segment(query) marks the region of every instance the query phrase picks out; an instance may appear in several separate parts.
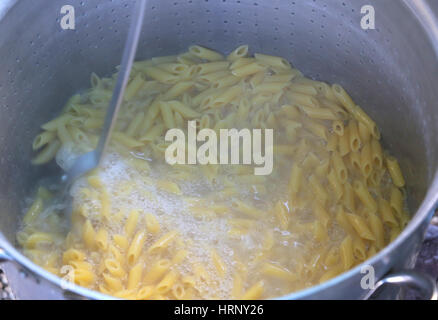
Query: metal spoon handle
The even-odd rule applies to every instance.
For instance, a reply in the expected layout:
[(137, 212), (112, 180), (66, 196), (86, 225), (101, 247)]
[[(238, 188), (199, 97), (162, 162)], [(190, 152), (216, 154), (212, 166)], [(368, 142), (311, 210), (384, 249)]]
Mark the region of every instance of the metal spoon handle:
[(98, 163), (100, 162), (109, 142), (111, 134), (115, 124), (118, 112), (122, 103), (123, 98), (127, 83), (128, 83), (129, 77), (136, 52), (143, 23), (146, 3), (146, 0), (137, 0), (136, 5), (124, 50), (121, 64), (116, 83), (109, 106), (107, 110), (102, 132), (99, 139), (97, 147), (95, 150)]

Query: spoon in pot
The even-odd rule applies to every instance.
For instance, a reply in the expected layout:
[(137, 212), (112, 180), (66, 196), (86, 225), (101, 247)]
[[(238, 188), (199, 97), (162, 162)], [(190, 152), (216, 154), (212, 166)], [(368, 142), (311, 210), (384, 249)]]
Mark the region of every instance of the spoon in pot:
[(98, 167), (102, 159), (103, 154), (108, 146), (110, 138), (123, 98), (125, 89), (128, 82), (132, 66), (135, 56), (138, 44), (144, 17), (146, 0), (137, 0), (137, 1), (124, 49), (122, 60), (116, 83), (108, 109), (107, 109), (102, 131), (96, 148), (94, 150), (82, 155), (75, 160), (73, 164), (61, 178), (61, 185), (59, 189), (60, 194), (57, 197), (66, 208), (66, 213), (71, 214), (72, 199), (69, 196), (70, 186), (80, 177)]

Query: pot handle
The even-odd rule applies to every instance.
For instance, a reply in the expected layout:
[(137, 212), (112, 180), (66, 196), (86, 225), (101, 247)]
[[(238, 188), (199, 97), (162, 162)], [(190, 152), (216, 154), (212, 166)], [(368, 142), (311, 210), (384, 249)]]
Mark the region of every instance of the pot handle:
[(412, 270), (402, 270), (397, 272), (391, 273), (385, 276), (381, 279), (375, 284), (373, 289), (370, 290), (366, 297), (368, 299), (381, 287), (386, 284), (390, 284), (403, 285), (417, 289), (424, 294), (425, 299), (434, 300), (438, 300), (438, 292), (437, 283), (432, 277), (427, 274)]

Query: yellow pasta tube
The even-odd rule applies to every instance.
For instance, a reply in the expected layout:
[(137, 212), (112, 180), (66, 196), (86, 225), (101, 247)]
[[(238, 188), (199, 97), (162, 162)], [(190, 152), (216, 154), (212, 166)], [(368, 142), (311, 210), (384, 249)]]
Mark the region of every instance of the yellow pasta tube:
[(360, 237), (356, 236), (355, 236), (353, 240), (353, 252), (355, 257), (360, 261), (364, 261), (367, 257), (366, 247), (364, 242)]
[(338, 117), (340, 119), (345, 120), (349, 118), (347, 111), (335, 102), (336, 101), (326, 99), (322, 98), (324, 99), (320, 99), (321, 105), (324, 107), (326, 107), (333, 111)]
[(369, 177), (372, 171), (372, 162), (371, 145), (368, 143), (363, 146), (363, 147), (361, 151), (360, 159), (361, 165), (361, 170), (364, 177), (367, 178)]
[(55, 139), (56, 135), (55, 132), (51, 131), (46, 131), (36, 136), (32, 144), (32, 148), (33, 150), (37, 150), (51, 142), (51, 141)]
[(187, 256), (188, 255), (188, 251), (186, 250), (179, 250), (174, 256), (171, 261), (173, 265), (177, 265), (184, 261), (184, 260)]
[(95, 239), (96, 233), (92, 225), (90, 220), (87, 219), (83, 227), (83, 234), (82, 234), (84, 242), (87, 247), (87, 248), (91, 249), (93, 248), (95, 243)]
[(212, 107), (217, 108), (225, 105), (229, 103), (242, 93), (242, 89), (243, 90), (241, 86), (232, 86), (225, 91), (214, 99), (211, 104)]
[(281, 69), (290, 69), (291, 67), (289, 62), (283, 58), (280, 57), (263, 54), (255, 53), (257, 54), (254, 54), (255, 59), (262, 63), (267, 65), (273, 67)]
[(174, 62), (170, 63), (166, 63), (158, 64), (157, 67), (166, 71), (173, 74), (180, 75), (184, 74), (190, 68), (186, 65), (181, 63), (177, 63)]
[(371, 240), (373, 241), (377, 239), (375, 237), (369, 228), (367, 224), (365, 219), (360, 216), (353, 214), (346, 214), (347, 217), (349, 221), (360, 237), (365, 239), (367, 240)]
[(329, 170), (330, 162), (328, 158), (322, 161), (319, 166), (316, 167), (315, 172), (316, 176), (320, 177), (318, 178), (323, 178), (328, 174)]
[[(279, 92), (283, 90), (288, 84), (283, 82), (269, 82), (265, 83), (262, 83), (256, 86), (253, 91), (255, 93), (274, 94)], [(316, 113), (312, 113), (312, 111), (308, 111), (313, 114), (315, 114)]]
[(351, 150), (349, 136), (349, 132), (348, 128), (345, 128), (342, 136), (339, 136), (339, 153), (341, 157), (343, 157), (350, 153)]
[(157, 96), (147, 110), (145, 114), (145, 116), (141, 125), (140, 126), (139, 134), (140, 136), (144, 136), (149, 129), (151, 128), (154, 123), (155, 120), (160, 113), (160, 96)]
[(167, 129), (172, 129), (176, 127), (174, 117), (172, 108), (170, 104), (165, 102), (161, 102), (160, 105), (161, 114), (163, 121), (164, 124)]
[(172, 287), (175, 283), (177, 279), (177, 276), (176, 272), (172, 271), (170, 271), (157, 285), (155, 290), (160, 294), (164, 294), (168, 292)]
[(330, 172), (327, 177), (330, 185), (331, 186), (334, 193), (336, 202), (338, 202), (341, 198), (343, 194), (344, 193), (342, 184), (340, 183), (334, 170), (332, 169), (331, 168)]
[(355, 104), (351, 98), (345, 90), (338, 84), (333, 84), (332, 87), (332, 91), (335, 97), (350, 114), (352, 115), (354, 114)]
[(319, 108), (320, 106), (319, 102), (318, 101), (315, 97), (308, 95), (295, 92), (291, 92), (287, 94), (287, 97), (291, 100), (293, 104), (295, 104), (300, 107), (305, 106), (313, 108)]
[(41, 165), (46, 163), (52, 160), (55, 156), (61, 146), (61, 142), (58, 140), (52, 140), (52, 141), (48, 143), (44, 149), (32, 160), (32, 164), (37, 165)]
[(134, 237), (127, 252), (127, 260), (130, 265), (134, 264), (137, 260), (140, 254), (144, 244), (146, 237), (145, 233), (141, 231), (139, 231)]
[(196, 45), (189, 47), (189, 52), (195, 56), (201, 59), (204, 59), (210, 61), (217, 61), (222, 60), (225, 58), (223, 56), (215, 51)]
[(200, 75), (197, 77), (197, 81), (199, 81), (208, 85), (222, 78), (224, 78), (230, 75), (231, 73), (227, 70), (218, 70), (220, 71), (212, 72)]
[(227, 60), (233, 62), (240, 58), (246, 57), (248, 53), (248, 45), (243, 45), (238, 47), (234, 50), (227, 56)]
[(86, 287), (92, 283), (95, 277), (93, 272), (89, 270), (83, 269), (75, 269), (74, 272), (74, 282), (79, 285), (85, 287)]
[(162, 277), (169, 269), (171, 265), (170, 261), (167, 259), (161, 259), (157, 261), (156, 261), (146, 273), (143, 279), (144, 283), (147, 284), (153, 284), (159, 281)]
[(249, 76), (259, 72), (263, 70), (265, 70), (265, 68), (262, 64), (255, 62), (254, 63), (250, 63), (234, 69), (232, 69), (232, 74), (237, 77), (241, 78)]
[(344, 134), (344, 125), (343, 121), (332, 119), (326, 119), (329, 120), (335, 120), (332, 124), (332, 128), (333, 132), (334, 132), (339, 136), (343, 136)]
[(142, 142), (135, 139), (122, 132), (120, 132), (116, 131), (112, 133), (111, 137), (117, 142), (126, 147), (131, 148), (135, 148), (143, 146), (143, 144)]
[(147, 213), (145, 216), (146, 226), (148, 231), (153, 234), (157, 234), (160, 230), (160, 225), (155, 215), (151, 214), (152, 213)]
[(146, 300), (150, 298), (154, 293), (154, 287), (152, 286), (145, 286), (138, 290), (136, 297), (137, 300)]
[(371, 134), (375, 139), (380, 140), (380, 133), (375, 122), (364, 112), (360, 106), (356, 105), (355, 104), (353, 114), (357, 121), (364, 123), (367, 126), (371, 132)]
[(369, 127), (368, 127), (362, 122), (358, 122), (358, 130), (360, 138), (363, 143), (368, 143), (371, 139), (371, 133)]
[(171, 291), (172, 293), (175, 298), (175, 299), (180, 300), (184, 299), (185, 295), (185, 289), (182, 284), (178, 283), (176, 283), (172, 286)]
[(118, 234), (117, 234), (113, 236), (113, 240), (114, 242), (120, 249), (125, 250), (129, 247), (129, 242), (126, 236)]
[(83, 261), (85, 258), (85, 254), (84, 252), (77, 249), (71, 248), (70, 248), (63, 253), (62, 257), (62, 261), (64, 264), (68, 264), (72, 261)]
[(385, 223), (392, 227), (398, 227), (398, 223), (393, 214), (393, 212), (390, 205), (387, 200), (383, 199), (384, 198), (379, 198), (379, 212), (382, 219), (384, 223)]
[(119, 291), (123, 289), (123, 285), (120, 279), (112, 275), (105, 272), (102, 275), (103, 278), (107, 288), (111, 291), (109, 292), (114, 292)]
[[(265, 77), (265, 72), (263, 71), (261, 71), (257, 73), (253, 75), (252, 75), (249, 81), (250, 84), (252, 89), (254, 89), (262, 83)], [(232, 76), (238, 79), (240, 79), (234, 76)]]
[(263, 281), (259, 281), (251, 287), (243, 294), (242, 299), (245, 300), (255, 300), (260, 299), (263, 293), (264, 289), (264, 283)]
[(234, 276), (233, 281), (233, 287), (231, 293), (232, 298), (237, 299), (238, 299), (241, 297), (243, 289), (243, 280), (241, 276), (237, 272)]
[(170, 101), (168, 103), (172, 109), (172, 110), (177, 112), (183, 116), (183, 118), (188, 119), (192, 119), (200, 116), (201, 114), (185, 105), (179, 101)]
[(35, 232), (28, 237), (25, 242), (24, 247), (28, 249), (32, 249), (42, 244), (50, 244), (54, 242), (54, 238), (51, 234), (44, 232)]
[(327, 240), (328, 236), (327, 229), (326, 229), (321, 221), (317, 220), (318, 221), (314, 221), (313, 226), (313, 233), (316, 241), (319, 242), (323, 242)]
[(111, 244), (109, 244), (108, 251), (108, 253), (114, 257), (120, 264), (124, 264), (125, 258), (125, 256), (120, 252), (118, 248)]
[(317, 89), (312, 85), (310, 84), (305, 84), (293, 82), (291, 86), (290, 85), (290, 90), (293, 92), (314, 96), (316, 96), (318, 93)]
[(375, 167), (379, 169), (382, 169), (383, 165), (383, 155), (382, 148), (378, 140), (375, 139), (371, 139), (371, 148), (372, 160)]
[(343, 204), (349, 211), (354, 212), (355, 210), (355, 204), (354, 193), (355, 195), (353, 188), (350, 183), (346, 182), (344, 185), (344, 193), (342, 198), (343, 202)]
[(23, 221), (24, 225), (29, 225), (33, 223), (36, 220), (43, 210), (43, 201), (41, 197), (37, 197), (27, 211), (23, 218)]
[(378, 249), (382, 249), (385, 245), (384, 240), (384, 228), (381, 219), (375, 214), (369, 214), (369, 225), (372, 232), (375, 238), (375, 244)]
[(347, 234), (351, 235), (355, 235), (356, 233), (349, 220), (347, 216), (342, 207), (343, 206), (338, 206), (337, 209), (336, 216), (336, 220), (338, 224), (342, 227)]
[(130, 290), (136, 289), (139, 285), (142, 277), (143, 267), (144, 267), (142, 262), (140, 262), (133, 266), (129, 272), (128, 279), (127, 289)]
[(330, 220), (330, 217), (324, 206), (319, 203), (320, 202), (315, 202), (313, 208), (313, 210), (318, 221), (321, 222), (322, 226), (325, 228), (327, 228)]
[(200, 64), (198, 66), (200, 75), (217, 72), (220, 71), (225, 70), (229, 67), (230, 63), (227, 61), (219, 61), (217, 62), (212, 62)]
[(264, 216), (265, 214), (263, 211), (258, 209), (253, 206), (242, 201), (237, 199), (233, 201), (233, 204), (236, 210), (250, 217), (254, 217), (259, 218)]
[[(337, 117), (330, 109), (324, 108), (311, 107), (303, 105), (299, 107), (308, 117), (321, 120), (336, 120)], [(340, 127), (340, 122), (338, 122), (335, 127), (335, 129), (337, 129), (342, 128), (342, 129), (338, 130), (338, 132), (334, 131), (339, 135), (342, 135), (340, 134), (341, 130), (343, 135), (343, 128), (344, 127)]]
[(303, 173), (301, 167), (295, 162), (292, 166), (289, 182), (289, 189), (292, 195), (294, 195), (298, 193), (300, 189), (301, 185), (301, 182)]
[(158, 180), (156, 183), (158, 188), (166, 191), (170, 193), (175, 193), (173, 194), (181, 195), (182, 193), (177, 183), (171, 182), (173, 181), (163, 180)]
[(230, 66), (230, 68), (231, 70), (242, 67), (242, 66), (247, 65), (251, 63), (256, 62), (256, 59), (254, 58), (247, 57), (243, 57), (234, 61)]
[(350, 121), (348, 127), (349, 127), (349, 131), (350, 149), (354, 152), (358, 152), (361, 146), (361, 142), (358, 130), (357, 122), (355, 121)]
[(148, 130), (146, 134), (139, 138), (139, 141), (144, 142), (151, 142), (158, 137), (164, 132), (165, 128), (163, 124), (159, 123), (160, 124), (157, 124), (153, 127)]
[(127, 86), (125, 90), (124, 99), (128, 101), (132, 99), (143, 85), (145, 81), (143, 79), (140, 73), (138, 73), (134, 78)]
[(163, 250), (168, 247), (173, 240), (177, 237), (178, 233), (176, 230), (167, 233), (151, 245), (148, 249), (148, 253), (152, 254), (160, 251)]
[(119, 278), (122, 278), (126, 273), (118, 260), (114, 259), (105, 259), (104, 264), (106, 268), (109, 272), (112, 275)]
[(110, 201), (110, 197), (106, 189), (104, 187), (101, 192), (100, 198), (101, 204), (101, 214), (102, 218), (108, 219), (110, 215), (111, 205)]
[(144, 117), (145, 115), (143, 111), (142, 111), (138, 113), (130, 123), (125, 133), (127, 136), (131, 137), (135, 137), (138, 133), (140, 129), (141, 124), (143, 123)]
[(339, 139), (337, 135), (335, 134), (330, 134), (328, 137), (327, 142), (326, 149), (331, 152), (336, 151), (339, 143)]
[(285, 205), (280, 201), (277, 201), (277, 202), (274, 209), (277, 219), (279, 222), (281, 229), (286, 230), (288, 227), (289, 223), (289, 219), (287, 209)]
[(226, 266), (224, 262), (215, 249), (211, 249), (210, 254), (211, 254), (211, 258), (218, 274), (219, 276), (223, 278), (225, 276), (226, 270)]
[(390, 205), (397, 217), (399, 218), (402, 216), (403, 210), (403, 196), (400, 190), (396, 187), (392, 187), (391, 189), (390, 198)]
[(66, 113), (42, 125), (41, 128), (48, 131), (56, 131), (60, 124), (62, 124), (66, 125), (70, 120), (74, 118), (74, 116)]
[(304, 124), (305, 128), (315, 135), (316, 136), (323, 139), (323, 140), (327, 141), (327, 127), (322, 124), (318, 122), (314, 121), (305, 121)]
[(108, 231), (102, 228), (97, 232), (96, 237), (96, 244), (99, 249), (103, 251), (104, 251), (107, 249), (108, 245)]
[(354, 169), (359, 173), (363, 172), (362, 171), (361, 154), (358, 152), (352, 152), (349, 154), (349, 158), (352, 168)]
[(343, 160), (340, 155), (336, 152), (334, 152), (332, 156), (332, 164), (333, 168), (337, 175), (338, 179), (341, 184), (344, 184), (347, 180), (348, 176), (348, 172)]
[(127, 236), (128, 237), (132, 236), (137, 227), (138, 223), (139, 213), (137, 210), (131, 210), (131, 211), (127, 220), (126, 221), (124, 229)]
[(357, 196), (366, 207), (371, 210), (372, 213), (375, 213), (377, 210), (377, 206), (376, 202), (369, 192), (364, 183), (358, 180), (355, 180), (353, 184), (353, 188)]
[(344, 270), (347, 270), (351, 268), (354, 263), (353, 248), (353, 241), (351, 237), (352, 236), (347, 236), (342, 242), (340, 246), (340, 251), (341, 259), (343, 264)]
[[(73, 144), (73, 139), (69, 132), (64, 124), (60, 124), (57, 129), (57, 133), (58, 137), (62, 144), (66, 146), (71, 146), (69, 145)], [(84, 126), (87, 128), (92, 127), (92, 125), (90, 125), (90, 121), (92, 121), (92, 118), (90, 118), (85, 121)], [(101, 119), (94, 119), (95, 121), (99, 121)], [(102, 120), (102, 124), (103, 126), (103, 122)]]
[(153, 66), (148, 66), (143, 69), (146, 75), (151, 78), (158, 81), (163, 83), (170, 84), (176, 82), (178, 79), (178, 77), (157, 67)]
[(263, 265), (261, 270), (262, 274), (278, 279), (284, 280), (287, 281), (293, 281), (297, 280), (298, 276), (286, 268), (280, 265), (275, 264), (267, 262)]
[(395, 158), (391, 156), (387, 156), (386, 159), (386, 165), (391, 176), (393, 183), (398, 187), (402, 187), (405, 185), (405, 181), (398, 162)]

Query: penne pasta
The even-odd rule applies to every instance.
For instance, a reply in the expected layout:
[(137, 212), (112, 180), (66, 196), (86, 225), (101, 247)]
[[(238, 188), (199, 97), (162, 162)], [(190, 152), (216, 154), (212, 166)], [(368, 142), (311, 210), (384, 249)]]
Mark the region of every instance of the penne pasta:
[[(79, 285), (117, 298), (146, 300), (267, 299), (279, 297), (320, 284), (354, 267), (375, 255), (397, 237), (409, 222), (406, 183), (398, 161), (385, 150), (376, 122), (352, 98), (343, 87), (307, 78), (282, 57), (258, 53), (250, 56), (248, 45), (240, 45), (227, 55), (196, 45), (190, 46), (187, 52), (134, 62), (109, 142), (98, 167), (74, 180), (68, 193), (73, 197), (71, 219), (67, 224), (62, 204), (56, 198), (58, 186), (43, 180), (29, 199), (25, 199), (23, 213), (16, 239), (26, 256), (44, 269)], [(58, 163), (66, 173), (77, 158), (95, 149), (104, 126), (106, 112), (119, 76), (118, 72), (106, 78), (91, 73), (91, 86), (68, 99), (57, 117), (43, 124), (31, 143), (32, 150), (37, 151), (31, 163), (38, 165)]]

